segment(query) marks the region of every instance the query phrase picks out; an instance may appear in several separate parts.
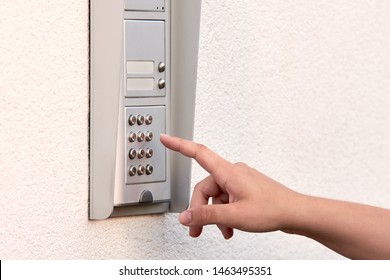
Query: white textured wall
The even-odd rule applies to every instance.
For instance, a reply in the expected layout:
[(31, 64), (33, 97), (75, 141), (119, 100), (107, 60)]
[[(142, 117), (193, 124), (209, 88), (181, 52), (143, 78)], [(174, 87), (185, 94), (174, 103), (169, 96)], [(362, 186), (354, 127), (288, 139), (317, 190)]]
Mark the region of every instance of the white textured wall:
[[(369, 203), (390, 208), (390, 2), (386, 0), (250, 1), (227, 1), (204, 0), (202, 20), (198, 91), (195, 137), (232, 161), (244, 161), (296, 190), (311, 194)], [(90, 222), (87, 217), (88, 181), (88, 0), (55, 1), (51, 0), (15, 1), (0, 0), (0, 258), (71, 259), (75, 258), (108, 259), (220, 259), (332, 259), (341, 257), (313, 241), (280, 233), (262, 234), (237, 233), (231, 241), (222, 240), (216, 227), (208, 227), (201, 238), (194, 240), (188, 237), (185, 229), (177, 223), (176, 216), (170, 214), (155, 216), (110, 219), (106, 221)], [(194, 165), (193, 184), (207, 174)]]

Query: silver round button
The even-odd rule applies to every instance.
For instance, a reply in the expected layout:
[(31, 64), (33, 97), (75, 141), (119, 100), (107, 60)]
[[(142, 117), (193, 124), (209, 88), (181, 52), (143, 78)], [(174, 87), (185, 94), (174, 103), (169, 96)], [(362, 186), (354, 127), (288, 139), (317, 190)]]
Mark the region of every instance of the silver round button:
[(153, 155), (153, 149), (149, 148), (147, 148), (145, 153), (147, 158), (151, 158)]
[(145, 167), (146, 173), (147, 175), (151, 175), (153, 172), (153, 166), (152, 166), (148, 164), (147, 166), (146, 164), (146, 169)]
[(148, 115), (150, 114), (146, 115), (145, 120), (146, 125), (148, 125), (152, 124), (153, 120), (153, 119), (152, 115)]
[(137, 174), (137, 168), (136, 167), (132, 165), (132, 166), (129, 167), (129, 175), (133, 177), (134, 176)]
[(144, 116), (142, 115), (138, 115), (137, 117), (137, 121), (138, 125), (143, 125), (145, 120)]
[(158, 71), (161, 73), (165, 71), (166, 70), (166, 66), (165, 63), (161, 62), (158, 64)]
[(148, 142), (152, 141), (153, 137), (153, 133), (149, 131), (147, 131), (145, 135), (145, 140)]
[(145, 139), (145, 134), (142, 132), (138, 132), (137, 137), (138, 142), (143, 142)]
[(144, 176), (145, 171), (145, 167), (141, 165), (139, 165), (137, 171), (138, 175), (142, 176), (143, 174)]
[(137, 118), (133, 115), (130, 115), (128, 119), (128, 122), (130, 126), (136, 125), (134, 124), (137, 122)]
[(138, 153), (138, 158), (141, 159), (145, 157), (145, 150), (143, 149), (139, 149), (137, 155)]
[(135, 159), (135, 158), (137, 155), (137, 151), (134, 149), (130, 149), (129, 152), (129, 157), (131, 160)]
[(133, 143), (134, 142), (137, 140), (137, 134), (134, 132), (130, 132), (128, 138), (129, 138), (129, 142)]
[(158, 85), (159, 89), (164, 89), (166, 85), (166, 83), (164, 79), (160, 79), (158, 82)]

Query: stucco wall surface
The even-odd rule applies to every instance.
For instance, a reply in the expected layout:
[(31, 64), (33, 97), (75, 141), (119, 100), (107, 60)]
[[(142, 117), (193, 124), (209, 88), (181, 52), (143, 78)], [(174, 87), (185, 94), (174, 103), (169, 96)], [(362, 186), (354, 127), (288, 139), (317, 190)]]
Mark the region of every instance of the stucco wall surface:
[[(219, 1), (203, 0), (195, 138), (231, 161), (243, 161), (296, 190), (309, 194), (367, 203), (390, 208), (390, 2), (385, 0), (252, 1)], [(341, 257), (311, 240), (279, 233), (257, 234), (238, 232), (232, 240), (225, 241), (214, 226), (207, 227), (199, 239), (191, 239), (174, 214), (112, 219), (96, 222), (88, 221), (87, 211), (88, 191), (88, 35), (88, 0), (56, 1), (52, 0), (14, 1), (0, 0), (0, 259), (337, 259)], [(193, 185), (207, 174), (193, 164)]]

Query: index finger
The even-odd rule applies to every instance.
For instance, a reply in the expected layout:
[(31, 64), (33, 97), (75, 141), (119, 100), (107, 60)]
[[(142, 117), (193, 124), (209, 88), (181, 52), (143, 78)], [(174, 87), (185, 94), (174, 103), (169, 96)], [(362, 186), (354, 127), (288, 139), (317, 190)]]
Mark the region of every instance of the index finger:
[(169, 136), (161, 133), (160, 138), (161, 142), (168, 148), (172, 150), (180, 153), (185, 156), (195, 159), (199, 164), (202, 167), (214, 177), (216, 175), (220, 178), (215, 178), (219, 183), (224, 179), (216, 174), (223, 174), (231, 165), (231, 163), (227, 161), (212, 151), (204, 145), (200, 144), (187, 140), (181, 138)]

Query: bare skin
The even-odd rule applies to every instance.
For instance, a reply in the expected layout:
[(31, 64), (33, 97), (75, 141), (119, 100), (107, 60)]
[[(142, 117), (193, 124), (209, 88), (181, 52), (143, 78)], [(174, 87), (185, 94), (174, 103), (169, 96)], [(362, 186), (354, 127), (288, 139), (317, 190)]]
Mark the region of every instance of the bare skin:
[[(179, 138), (161, 135), (160, 140), (168, 148), (196, 160), (210, 175), (196, 185), (188, 210), (180, 214), (179, 219), (180, 223), (189, 227), (189, 235), (196, 238), (201, 235), (203, 226), (212, 224), (216, 224), (226, 240), (233, 236), (233, 229), (251, 232), (269, 232), (281, 230), (287, 233), (303, 235), (319, 242), (343, 256), (354, 259), (390, 259), (390, 210), (366, 205), (309, 196), (298, 193), (284, 186), (243, 163), (230, 163), (203, 145)], [(212, 204), (208, 204), (211, 197)]]

